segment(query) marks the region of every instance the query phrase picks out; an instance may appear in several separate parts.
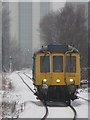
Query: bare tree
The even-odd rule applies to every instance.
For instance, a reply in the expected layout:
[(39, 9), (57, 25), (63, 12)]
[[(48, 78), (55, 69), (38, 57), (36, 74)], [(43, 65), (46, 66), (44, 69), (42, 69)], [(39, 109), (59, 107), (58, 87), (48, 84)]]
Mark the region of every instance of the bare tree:
[(88, 44), (87, 27), (86, 22), (85, 13), (83, 5), (78, 5), (77, 9), (75, 10), (73, 6), (71, 5), (73, 4), (67, 3), (63, 9), (59, 10), (56, 12), (52, 12), (47, 15), (41, 20), (40, 25), (41, 40), (42, 40), (41, 42), (47, 45), (47, 44), (54, 43), (64, 43), (69, 44), (74, 46), (80, 51), (81, 55), (81, 66), (83, 67), (87, 67), (87, 62), (88, 48)]
[(66, 6), (61, 10), (56, 11), (58, 12), (52, 12), (47, 15), (41, 20), (40, 25), (41, 41), (42, 39), (45, 43), (46, 44), (54, 42), (61, 43), (67, 43), (72, 45), (76, 45), (77, 48), (79, 44), (77, 45), (76, 43), (81, 41), (85, 40), (87, 34), (87, 30), (85, 25), (86, 19), (85, 21), (85, 17), (83, 13), (83, 9), (82, 7), (78, 7), (76, 11), (74, 11), (74, 9), (71, 4), (67, 5), (66, 3)]

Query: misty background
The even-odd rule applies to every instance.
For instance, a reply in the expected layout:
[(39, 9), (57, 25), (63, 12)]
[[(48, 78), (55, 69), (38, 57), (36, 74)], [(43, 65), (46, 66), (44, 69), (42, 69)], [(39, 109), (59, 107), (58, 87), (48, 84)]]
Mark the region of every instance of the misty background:
[[(82, 79), (88, 79), (88, 9), (90, 6), (89, 2), (70, 2), (70, 4), (67, 0), (67, 4), (62, 2), (61, 3), (57, 2), (6, 2), (0, 2), (0, 28), (2, 32), (0, 34), (0, 69), (4, 71), (5, 72), (9, 71), (10, 67), (10, 62), (12, 62), (12, 71), (17, 70), (19, 70), (23, 68), (31, 68), (32, 66), (32, 56), (35, 51), (39, 49), (42, 45), (46, 45), (50, 43), (66, 43), (74, 46), (80, 51), (81, 57), (81, 63)], [(50, 34), (54, 34), (50, 37), (46, 31), (49, 31)], [(58, 33), (56, 32), (59, 31)]]

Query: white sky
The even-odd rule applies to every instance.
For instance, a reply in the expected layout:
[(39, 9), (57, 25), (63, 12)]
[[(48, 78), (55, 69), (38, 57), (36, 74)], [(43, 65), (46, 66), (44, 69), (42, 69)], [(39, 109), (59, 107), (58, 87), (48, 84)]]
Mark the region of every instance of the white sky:
[(57, 2), (59, 3), (55, 2), (52, 2), (52, 7), (53, 11), (57, 11), (59, 9), (64, 7), (65, 3), (66, 2)]
[(0, 0), (0, 1), (7, 2), (89, 2), (90, 0)]

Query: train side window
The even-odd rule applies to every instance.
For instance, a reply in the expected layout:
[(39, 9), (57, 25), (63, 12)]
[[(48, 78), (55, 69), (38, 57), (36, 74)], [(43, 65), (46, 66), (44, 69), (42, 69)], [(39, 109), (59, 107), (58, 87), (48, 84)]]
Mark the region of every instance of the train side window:
[(50, 72), (50, 57), (48, 56), (40, 56), (40, 72), (44, 73), (49, 72)]
[(66, 59), (66, 72), (71, 72), (72, 73), (76, 72), (76, 56), (67, 56)]
[(63, 56), (53, 56), (53, 72), (63, 72)]

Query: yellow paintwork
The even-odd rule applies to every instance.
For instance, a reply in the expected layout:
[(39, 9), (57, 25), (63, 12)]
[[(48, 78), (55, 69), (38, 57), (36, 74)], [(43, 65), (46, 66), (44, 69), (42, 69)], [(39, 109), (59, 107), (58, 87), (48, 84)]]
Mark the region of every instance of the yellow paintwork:
[[(63, 70), (64, 68), (65, 54), (61, 53), (56, 53), (48, 54), (45, 56), (51, 56), (51, 62), (52, 60), (51, 64), (52, 64), (51, 73), (40, 73), (40, 56), (44, 56), (45, 54), (46, 53), (38, 53), (36, 56), (36, 73), (35, 80), (36, 78), (35, 84), (37, 85), (41, 85), (42, 84), (42, 80), (44, 79), (48, 79), (47, 80), (46, 84), (49, 85), (66, 85), (64, 79), (64, 77), (65, 73), (63, 72), (59, 73), (61, 72), (57, 73), (52, 71), (53, 69), (53, 59), (52, 59), (54, 55), (55, 56), (63, 56)], [(75, 83), (74, 81), (75, 85), (80, 85), (80, 55), (78, 53), (68, 53), (67, 56), (69, 56), (71, 54), (71, 56), (76, 56), (76, 73), (66, 73), (66, 80), (67, 84), (71, 84), (73, 83), (69, 82), (69, 79), (74, 79)], [(60, 81), (58, 84), (56, 81), (58, 78)]]

